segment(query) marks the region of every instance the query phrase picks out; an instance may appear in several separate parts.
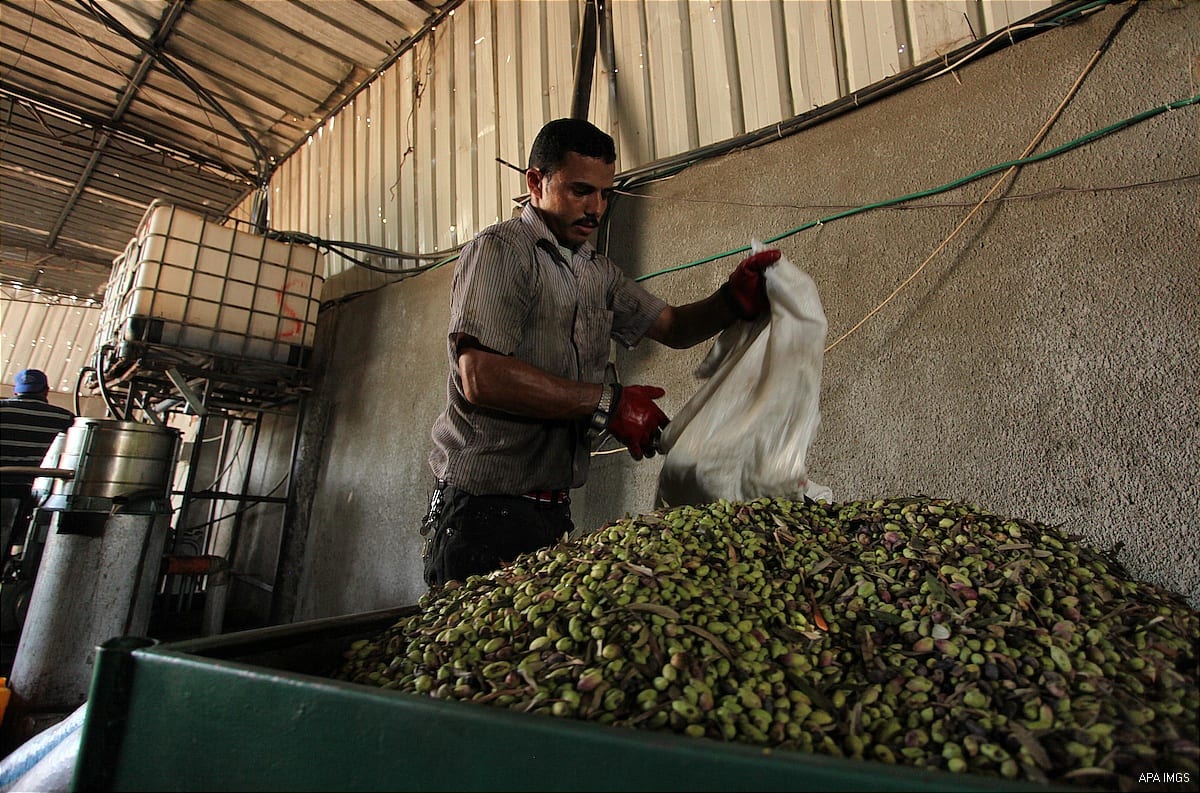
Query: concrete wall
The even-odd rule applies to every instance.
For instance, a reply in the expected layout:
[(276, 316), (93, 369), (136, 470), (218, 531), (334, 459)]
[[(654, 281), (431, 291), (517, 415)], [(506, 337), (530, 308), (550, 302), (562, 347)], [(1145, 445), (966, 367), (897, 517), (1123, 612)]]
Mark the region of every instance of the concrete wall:
[[(1022, 170), (893, 301), (826, 355), (822, 395), (823, 424), (809, 456), (811, 477), (832, 487), (838, 500), (915, 493), (966, 500), (1005, 513), (1062, 525), (1100, 548), (1114, 547), (1135, 576), (1163, 584), (1200, 604), (1200, 553), (1194, 527), (1200, 508), (1200, 322), (1197, 165), (1200, 110), (1191, 105)], [(789, 138), (700, 164), (613, 203), (610, 251), (637, 276), (770, 237), (836, 211), (938, 185), (1019, 156), (1053, 112), (1126, 7), (1106, 7), (1080, 23), (1044, 34)], [(321, 315), (316, 384), (302, 443), (299, 520), (290, 529), (282, 558), (287, 579), (282, 619), (305, 619), (411, 603), (421, 595), (418, 527), (431, 486), (426, 462), (430, 425), (444, 401), (448, 267), (342, 302)], [(788, 237), (778, 246), (816, 278), (834, 341), (880, 303), (940, 245), (999, 177), (994, 176), (913, 204), (861, 214)], [(1050, 130), (1039, 152), (1155, 106), (1194, 95), (1200, 78), (1200, 3), (1143, 2)], [(596, 458), (591, 482), (575, 496), (575, 520), (581, 531), (651, 508), (660, 459), (635, 463), (625, 453)], [(649, 343), (618, 358), (624, 381), (664, 385), (670, 414), (697, 388), (690, 374), (708, 345), (677, 353)], [(736, 256), (646, 281), (649, 288), (676, 304), (701, 297), (717, 286), (736, 263)]]

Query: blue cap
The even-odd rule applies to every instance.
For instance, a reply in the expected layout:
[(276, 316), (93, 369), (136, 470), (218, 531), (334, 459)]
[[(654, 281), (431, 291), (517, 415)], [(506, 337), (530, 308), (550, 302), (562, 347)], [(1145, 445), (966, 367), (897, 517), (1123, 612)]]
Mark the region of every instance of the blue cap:
[(14, 379), (14, 394), (21, 395), (46, 393), (49, 389), (48, 380), (46, 374), (40, 370), (34, 369), (26, 369), (18, 372)]

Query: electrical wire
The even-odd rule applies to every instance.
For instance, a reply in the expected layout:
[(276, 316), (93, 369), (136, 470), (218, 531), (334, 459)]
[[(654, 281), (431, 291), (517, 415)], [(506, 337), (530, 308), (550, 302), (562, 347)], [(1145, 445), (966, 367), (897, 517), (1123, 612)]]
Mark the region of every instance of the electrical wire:
[[(394, 250), (371, 244), (339, 240), (327, 240), (304, 232), (292, 231), (268, 231), (266, 236), (273, 240), (290, 243), (311, 245), (337, 256), (365, 269), (388, 274), (407, 276), (415, 275), (444, 264), (448, 256), (452, 259), (458, 257), (453, 252), (460, 251), (466, 243), (456, 246), (445, 251), (430, 253), (417, 253)], [(344, 250), (353, 251), (386, 259), (411, 260), (415, 261), (436, 260), (434, 264), (402, 269), (382, 267), (348, 254)]]
[[(456, 260), (463, 245), (437, 253), (416, 253), (391, 250), (363, 243), (324, 240), (306, 233), (268, 231), (267, 235), (275, 239), (311, 244), (364, 269), (405, 278), (433, 270)], [(220, 104), (167, 56), (144, 42), (91, 0), (76, 1), (155, 59), (210, 105), (247, 140), (258, 165), (260, 191), (266, 174), (267, 157), (260, 145)], [(1114, 0), (1096, 0), (1091, 3), (1068, 10), (1046, 21), (1009, 26), (995, 34), (939, 71), (921, 78), (927, 80), (957, 68), (977, 57), (996, 41), (1006, 37), (1013, 41), (1013, 32), (1059, 26), (1112, 3)], [(934, 190), (855, 208), (830, 216), (764, 241), (770, 243), (811, 227), (872, 209), (884, 208), (954, 188), (971, 180), (981, 178), (995, 171), (984, 171)], [(708, 156), (702, 154), (646, 176), (632, 176), (619, 182), (615, 192), (628, 194), (630, 186), (640, 186), (671, 177)], [(406, 268), (381, 267), (350, 252), (388, 259), (419, 261), (437, 260), (432, 264)], [(747, 246), (741, 248), (639, 277), (643, 280), (712, 261), (749, 250)], [(498, 158), (498, 162), (516, 170), (520, 168)], [(265, 203), (256, 203), (256, 214), (260, 214)], [(430, 44), (430, 51), (437, 45), (436, 40)], [(1010, 164), (1001, 164), (998, 169)]]
[[(255, 502), (239, 508), (233, 511), (198, 524), (176, 530), (181, 533), (187, 533), (202, 529), (227, 519), (233, 518), (250, 510), (260, 505), (261, 502)], [(289, 474), (285, 473), (281, 479), (268, 491), (259, 497), (269, 497), (274, 493), (287, 481)]]
[[(861, 107), (923, 81), (940, 65), (935, 61), (929, 61), (845, 95), (830, 103), (751, 132), (638, 167), (622, 175), (618, 183), (620, 187), (638, 186), (657, 179), (663, 174), (673, 174), (713, 157), (762, 145), (796, 133), (841, 114)], [(1123, 0), (1090, 0), (1092, 1), (1061, 4), (1029, 17), (1026, 21), (1005, 28), (992, 35), (985, 44), (990, 46), (969, 45), (945, 56), (946, 61), (965, 55), (975, 59), (986, 50), (994, 52), (1006, 37), (1009, 45), (1041, 31), (1067, 25), (1100, 8)]]
[[(7, 72), (15, 72), (22, 59), (25, 57), (27, 49), (31, 40), (31, 36), (37, 16), (31, 12), (29, 16), (29, 25), (25, 33), (15, 57), (6, 67)], [(9, 109), (10, 118), (6, 119), (4, 124), (0, 125), (0, 150), (6, 149), (9, 136), (14, 127), (10, 122), (15, 102)], [(35, 115), (36, 120), (45, 128), (44, 122)]]
[[(214, 109), (246, 142), (254, 156), (256, 193), (252, 211), (256, 228), (265, 231), (267, 198), (265, 187), (270, 171), (270, 158), (258, 140), (228, 112), (214, 96), (200, 85), (166, 53), (144, 41), (109, 13), (95, 0), (75, 0), (80, 6), (151, 57)], [(416, 254), (359, 248), (354, 243), (329, 241), (326, 250), (355, 265), (377, 272), (408, 277), (436, 268), (456, 260), (457, 254), (446, 256), (445, 252), (432, 254)], [(1048, 20), (1009, 26), (991, 36), (979, 45), (939, 71), (921, 78), (927, 80), (952, 70), (979, 56), (993, 43), (1005, 37), (1014, 42), (1013, 32), (1059, 26), (1109, 4), (1115, 0), (1095, 0), (1089, 3), (1069, 9)], [(377, 266), (345, 251), (367, 252), (377, 256), (418, 261), (438, 259), (433, 265), (401, 269)], [(696, 157), (672, 167), (671, 173), (676, 173), (708, 156), (700, 152)], [(433, 34), (435, 27), (429, 31), (429, 62), (440, 41)], [(646, 184), (653, 180), (632, 178), (621, 182), (622, 188), (634, 184)], [(425, 83), (419, 83), (416, 93), (416, 105), (420, 102)], [(517, 168), (497, 158), (502, 164)], [(777, 125), (781, 136), (783, 126)]]
[[(953, 63), (949, 63), (942, 69), (922, 78), (922, 82), (950, 73), (977, 57), (995, 42), (1006, 37), (1012, 40), (1012, 34), (1017, 31), (1050, 27), (1057, 27), (1067, 22), (1072, 22), (1086, 15), (1099, 11), (1102, 7), (1112, 4), (1115, 0), (1095, 0), (1095, 2), (1076, 8), (1065, 11), (1061, 14), (1046, 21), (1037, 23), (1010, 25), (986, 38), (978, 47), (959, 58)], [(1135, 5), (1140, 0), (1134, 0)]]
[[(1030, 193), (1019, 193), (990, 198), (987, 203), (1000, 203), (1042, 199), (1077, 193), (1105, 193), (1141, 189), (1200, 179), (1200, 172), (1173, 177), (1120, 184), (1096, 185), (1077, 187), (1050, 187)], [(758, 202), (744, 202), (714, 199), (697, 199), (684, 196), (660, 196), (628, 191), (617, 191), (613, 192), (624, 197), (643, 200), (758, 209), (823, 210), (840, 210), (854, 208), (857, 204), (809, 204), (805, 205)], [(897, 211), (909, 211), (952, 208), (968, 208), (974, 206), (974, 202), (946, 202), (913, 203), (879, 208)]]
[[(634, 187), (642, 186), (671, 177), (697, 163), (723, 152), (766, 142), (766, 138), (756, 132), (751, 135), (692, 152), (681, 161), (657, 166), (647, 175), (637, 170), (618, 179), (614, 187), (614, 193), (622, 194)], [(913, 82), (922, 81), (959, 67), (980, 55), (993, 44), (1005, 37), (1014, 42), (1013, 32), (1057, 27), (1076, 20), (1118, 0), (1094, 0), (1066, 10), (1048, 20), (1011, 25), (991, 36), (980, 45), (967, 52), (936, 74), (921, 77)], [(391, 252), (391, 258), (425, 260), (441, 256), (445, 257), (431, 265), (400, 270), (378, 266), (336, 249), (337, 244), (328, 243), (326, 250), (356, 265), (381, 273), (409, 277), (433, 270), (457, 260), (462, 245), (440, 254), (405, 254)], [(786, 124), (782, 123), (772, 127), (771, 140), (782, 137), (784, 126), (788, 126), (788, 134), (799, 130), (798, 123)], [(678, 266), (673, 269), (682, 269), (748, 250), (748, 246), (713, 258)], [(497, 157), (498, 163), (519, 172), (524, 172), (520, 167)], [(669, 269), (638, 278), (641, 280), (675, 270)], [(845, 98), (858, 107), (858, 91), (854, 96)], [(354, 250), (351, 243), (340, 243), (346, 250)], [(369, 289), (344, 297), (352, 297), (375, 290)], [(791, 122), (799, 122), (805, 120), (798, 117)]]
[[(1038, 163), (1068, 152), (1162, 114), (1200, 103), (1200, 94), (1152, 108), (1069, 141), (1045, 152), (993, 165), (947, 183), (920, 191), (855, 207), (808, 222), (763, 240), (765, 244), (773, 243), (807, 230), (862, 213), (944, 193), (1012, 167)], [(689, 262), (662, 269), (639, 276), (634, 280), (643, 281), (733, 256), (749, 252), (750, 246), (746, 245)]]
[[(114, 124), (113, 119), (90, 115), (76, 108), (66, 109), (36, 99), (5, 85), (0, 92), (13, 98), (16, 104), (23, 106), (44, 130), (49, 138), (67, 147), (69, 135), (64, 135), (49, 128), (38, 111), (45, 112), (69, 122), (104, 132), (115, 147), (133, 157), (143, 157), (143, 152), (130, 152), (123, 144), (131, 143), (142, 149), (192, 164), (198, 169), (212, 172), (227, 180), (232, 175), (251, 183), (252, 176), (228, 163), (194, 152), (186, 151), (143, 136), (128, 129)], [(47, 3), (46, 7), (56, 16), (59, 24), (69, 29), (92, 49), (98, 59), (105, 62), (115, 73), (124, 74), (126, 68), (118, 65), (92, 39), (77, 28), (73, 21), (54, 5)], [(150, 98), (144, 97), (168, 116), (171, 112)], [(3, 124), (3, 135), (0, 139), (1, 146), (6, 139), (10, 127)], [(91, 14), (91, 9), (85, 7), (85, 11)]]
[[(237, 426), (239, 430), (237, 442), (232, 453), (226, 456), (228, 461), (223, 468), (214, 475), (209, 485), (201, 490), (211, 490), (217, 486), (238, 461), (239, 456), (248, 434), (248, 426), (243, 422), (238, 422)], [(215, 440), (224, 436), (224, 432), (220, 435), (215, 436), (211, 439), (202, 439), (202, 443), (211, 440)]]

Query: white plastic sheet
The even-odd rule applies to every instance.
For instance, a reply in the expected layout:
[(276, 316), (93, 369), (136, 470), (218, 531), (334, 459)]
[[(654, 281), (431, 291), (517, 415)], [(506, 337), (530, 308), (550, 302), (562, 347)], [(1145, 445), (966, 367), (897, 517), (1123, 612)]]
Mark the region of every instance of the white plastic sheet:
[[(752, 322), (735, 322), (721, 334), (695, 374), (706, 381), (665, 428), (659, 447), (666, 455), (659, 477), (659, 505), (702, 504), (720, 499), (747, 500), (764, 496), (832, 500), (831, 489), (808, 480), (806, 458), (820, 422), (819, 397), (827, 323), (814, 280), (784, 257), (764, 272), (771, 311)], [(754, 252), (763, 248), (755, 241)]]

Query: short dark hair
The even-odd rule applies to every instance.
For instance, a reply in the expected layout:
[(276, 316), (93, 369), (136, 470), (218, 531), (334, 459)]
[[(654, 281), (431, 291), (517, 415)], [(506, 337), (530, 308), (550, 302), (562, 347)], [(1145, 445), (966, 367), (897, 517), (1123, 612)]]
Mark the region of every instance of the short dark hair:
[(606, 163), (615, 163), (616, 153), (613, 138), (586, 120), (570, 118), (561, 118), (547, 123), (539, 132), (532, 145), (527, 167), (537, 169), (547, 176), (562, 164), (568, 152), (575, 152), (584, 156), (599, 159)]

